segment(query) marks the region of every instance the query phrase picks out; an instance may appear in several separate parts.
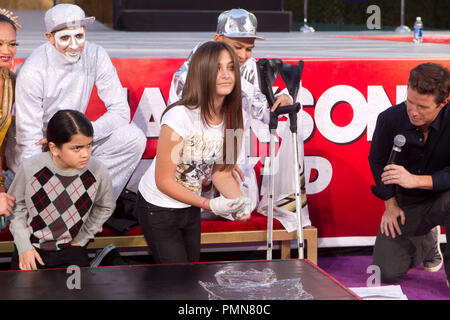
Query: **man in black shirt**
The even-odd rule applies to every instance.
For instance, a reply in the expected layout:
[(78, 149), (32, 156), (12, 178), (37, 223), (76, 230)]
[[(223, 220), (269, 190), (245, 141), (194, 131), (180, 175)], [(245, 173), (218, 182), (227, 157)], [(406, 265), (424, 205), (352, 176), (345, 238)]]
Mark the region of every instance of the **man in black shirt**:
[[(392, 283), (401, 279), (409, 269), (422, 263), (426, 271), (438, 271), (442, 265), (442, 256), (439, 245), (439, 225), (445, 225), (447, 239), (450, 239), (450, 107), (449, 99), (450, 85), (450, 74), (448, 69), (438, 64), (424, 63), (411, 70), (408, 82), (407, 97), (405, 102), (387, 109), (378, 116), (376, 127), (373, 135), (369, 157), (369, 162), (376, 185), (372, 187), (372, 193), (385, 202), (385, 210), (382, 217), (373, 252), (373, 265), (380, 266), (381, 282)], [(406, 138), (406, 142), (398, 156), (395, 164), (386, 165), (393, 146), (394, 137), (400, 134)], [(448, 279), (450, 278), (450, 246), (447, 246), (444, 256), (445, 271)]]

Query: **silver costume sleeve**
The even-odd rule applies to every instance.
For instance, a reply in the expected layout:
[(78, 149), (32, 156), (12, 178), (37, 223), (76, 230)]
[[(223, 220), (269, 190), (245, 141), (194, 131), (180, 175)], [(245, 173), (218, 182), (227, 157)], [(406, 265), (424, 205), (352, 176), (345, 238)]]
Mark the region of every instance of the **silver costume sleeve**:
[(167, 105), (170, 105), (182, 99), (182, 92), (185, 82), (186, 78), (187, 70), (186, 64), (183, 64), (173, 76), (172, 82), (171, 83)]
[(100, 118), (93, 122), (94, 132), (94, 141), (107, 137), (117, 128), (130, 124), (130, 108), (127, 99), (126, 89), (123, 88), (118, 76), (117, 72), (105, 50), (99, 46), (99, 53), (96, 71), (97, 71), (95, 82), (98, 91), (98, 95), (105, 105), (107, 112), (100, 117)]
[(171, 84), (167, 105), (170, 105), (180, 100), (181, 101), (183, 88), (186, 81), (188, 69), (189, 69), (189, 64), (192, 56), (201, 45), (206, 42), (202, 42), (197, 44), (190, 53), (186, 60), (183, 64), (176, 72), (173, 77)]
[(42, 147), (35, 144), (44, 137), (44, 127), (43, 120), (44, 112), (42, 103), (43, 97), (43, 83), (42, 74), (34, 72), (26, 68), (22, 67), (18, 75), (15, 90), (15, 103), (16, 125), (16, 152), (15, 157), (19, 159), (15, 160), (19, 165), (23, 159), (28, 158), (35, 154), (42, 152)]
[(244, 78), (241, 77), (241, 84), (243, 99), (243, 110), (253, 118), (264, 122), (265, 123), (269, 123), (270, 117), (270, 111), (268, 108), (268, 104), (265, 95), (261, 92), (259, 88), (248, 81)]

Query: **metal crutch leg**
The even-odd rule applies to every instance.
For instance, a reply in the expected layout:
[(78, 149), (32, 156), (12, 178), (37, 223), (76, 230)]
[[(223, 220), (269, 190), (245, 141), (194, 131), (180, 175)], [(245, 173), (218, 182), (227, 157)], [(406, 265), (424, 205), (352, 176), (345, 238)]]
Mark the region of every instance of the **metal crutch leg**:
[[(278, 120), (278, 115), (271, 112), (270, 117), (269, 129), (270, 131), (270, 144), (269, 181), (268, 194), (267, 231), (267, 260), (272, 260), (273, 238), (273, 220), (274, 198), (274, 178), (275, 170), (274, 166), (275, 158), (275, 137)], [(269, 109), (273, 106), (275, 99), (272, 89), (272, 86), (277, 78), (281, 70), (282, 64), (281, 60), (277, 59), (274, 59), (270, 61), (266, 59), (260, 59), (257, 63), (261, 92), (262, 91), (267, 99)]]
[(295, 130), (291, 128), (294, 151), (294, 162), (295, 184), (296, 213), (297, 223), (297, 238), (298, 256), (299, 260), (304, 258), (304, 243), (302, 223), (302, 203), (301, 199), (300, 178), (299, 165), (298, 152), (296, 123), (297, 121), (297, 114), (290, 114), (289, 116), (291, 123), (291, 127), (292, 127), (292, 122), (296, 121), (295, 122)]
[[(298, 154), (297, 127), (297, 121), (298, 111), (300, 111), (300, 103), (297, 103), (298, 108), (297, 108), (289, 113), (290, 129), (292, 136), (294, 151), (294, 164), (295, 186), (296, 211), (297, 229), (297, 236), (298, 258), (303, 260), (304, 256), (304, 242), (302, 222), (302, 205), (299, 166), (300, 162)], [(301, 78), (304, 65), (304, 63), (301, 59), (296, 66), (283, 63), (283, 66), (281, 71), (281, 75), (291, 96), (295, 99), (299, 91)]]
[(273, 238), (273, 226), (274, 196), (275, 159), (275, 137), (278, 124), (278, 116), (282, 114), (288, 114), (291, 122), (290, 129), (291, 127), (292, 137), (294, 139), (295, 171), (296, 195), (297, 217), (300, 217), (300, 228), (298, 232), (300, 234), (299, 247), (302, 250), (298, 252), (303, 259), (303, 245), (300, 210), (301, 210), (300, 185), (300, 180), (298, 163), (297, 140), (296, 132), (297, 126), (297, 114), (300, 109), (300, 104), (297, 103), (289, 106), (279, 107), (270, 114), (270, 121), (269, 125), (270, 135), (270, 162), (268, 196), (268, 212), (267, 217), (268, 221), (267, 236), (267, 260), (272, 260)]
[(274, 140), (275, 130), (271, 130), (270, 139), (270, 173), (268, 193), (268, 204), (267, 227), (267, 251), (266, 256), (267, 260), (272, 260), (273, 238), (273, 221), (274, 199), (274, 178), (275, 170), (274, 172), (275, 150), (275, 142)]
[(271, 112), (270, 118), (271, 117), (269, 125), (270, 135), (270, 166), (269, 175), (268, 198), (267, 231), (267, 252), (266, 256), (267, 260), (272, 260), (273, 240), (273, 223), (274, 201), (274, 188), (275, 166), (275, 139), (276, 131), (278, 123), (278, 115)]
[[(275, 149), (275, 137), (278, 124), (278, 116), (282, 114), (289, 114), (290, 124), (290, 128), (292, 135), (294, 150), (294, 166), (297, 225), (298, 230), (297, 235), (299, 258), (303, 260), (304, 254), (304, 247), (301, 211), (301, 195), (299, 166), (297, 136), (297, 114), (300, 109), (300, 103), (295, 103), (289, 106), (278, 107), (275, 111), (270, 113), (270, 121), (269, 125), (270, 135), (270, 159), (268, 196), (267, 231), (267, 260), (272, 260), (273, 240), (273, 223), (274, 201)], [(266, 96), (270, 107), (274, 104), (275, 99), (271, 88), (280, 72), (283, 79), (292, 97), (296, 97), (298, 92), (303, 68), (303, 61), (299, 61), (298, 66), (294, 66), (285, 64), (278, 59), (273, 59), (269, 61), (266, 59), (261, 59), (258, 63), (260, 75), (260, 83), (261, 89)]]

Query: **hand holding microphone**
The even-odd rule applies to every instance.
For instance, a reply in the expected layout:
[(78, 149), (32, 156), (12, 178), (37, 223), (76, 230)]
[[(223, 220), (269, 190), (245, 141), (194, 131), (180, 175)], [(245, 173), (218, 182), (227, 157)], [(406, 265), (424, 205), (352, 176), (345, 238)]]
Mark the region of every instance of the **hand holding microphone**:
[(406, 144), (406, 139), (404, 135), (399, 134), (394, 137), (394, 143), (388, 160), (387, 165), (384, 169), (384, 171), (381, 176), (381, 179), (384, 184), (397, 184), (400, 175), (397, 171), (400, 166), (396, 166), (397, 160), (398, 162), (398, 157), (402, 150), (402, 147)]
[(415, 188), (421, 185), (423, 183), (419, 181), (421, 176), (414, 175), (405, 169), (402, 165), (398, 165), (398, 157), (402, 149), (406, 142), (406, 138), (401, 134), (395, 136), (394, 143), (390, 156), (382, 174), (381, 179), (384, 184), (396, 184), (404, 188), (408, 189)]
[(389, 157), (387, 164), (397, 164), (398, 156), (401, 152), (402, 148), (405, 144), (406, 143), (406, 139), (404, 135), (399, 134), (394, 137), (394, 144)]

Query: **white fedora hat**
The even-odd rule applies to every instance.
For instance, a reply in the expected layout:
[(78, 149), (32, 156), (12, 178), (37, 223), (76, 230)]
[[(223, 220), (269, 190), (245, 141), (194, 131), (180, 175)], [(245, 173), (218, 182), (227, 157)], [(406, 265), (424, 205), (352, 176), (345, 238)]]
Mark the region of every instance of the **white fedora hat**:
[(52, 8), (47, 11), (45, 15), (45, 24), (47, 32), (52, 32), (60, 30), (69, 27), (78, 27), (82, 26), (86, 27), (90, 25), (95, 21), (95, 17), (86, 17), (84, 12), (79, 6), (71, 4), (58, 4)]

